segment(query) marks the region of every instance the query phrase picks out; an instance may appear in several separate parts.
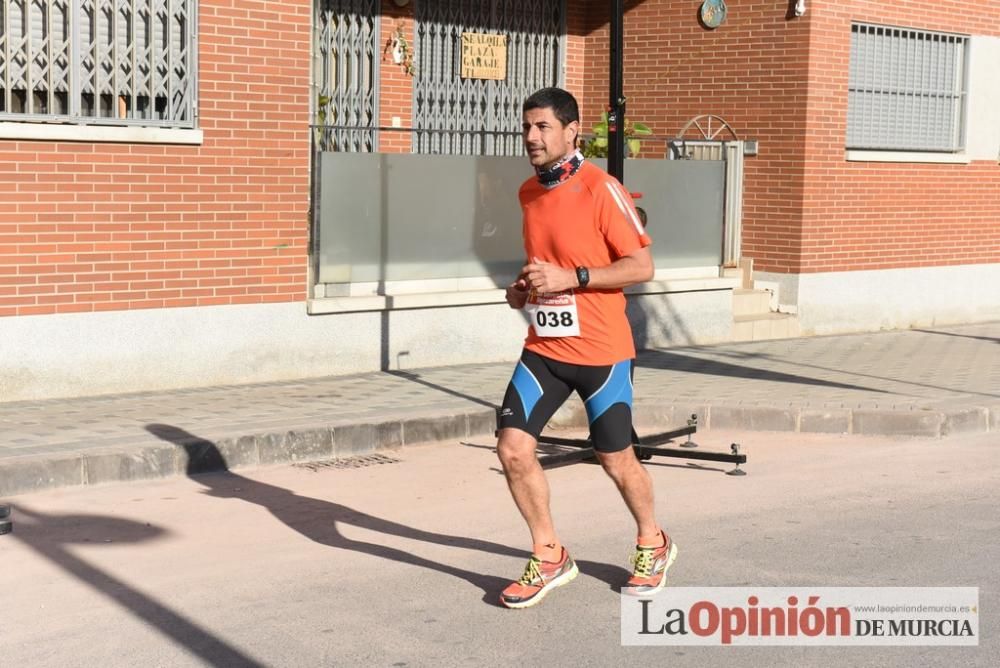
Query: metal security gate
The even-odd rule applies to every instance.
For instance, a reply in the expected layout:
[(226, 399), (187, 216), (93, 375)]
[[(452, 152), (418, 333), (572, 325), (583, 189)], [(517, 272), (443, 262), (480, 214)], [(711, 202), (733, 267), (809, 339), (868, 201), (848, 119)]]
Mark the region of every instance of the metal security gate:
[(86, 124), (141, 125), (190, 128), (195, 126), (197, 84), (197, 0), (0, 0), (0, 120)]
[(377, 140), (379, 60), (379, 0), (317, 0), (314, 66), (318, 94), (316, 106), (317, 139), (317, 143), (322, 150), (361, 152), (373, 152), (377, 150)]
[[(521, 155), (523, 151), (520, 135), (521, 105), (525, 98), (540, 87), (561, 85), (564, 65), (565, 0), (500, 0), (427, 0), (415, 3), (415, 47), (416, 69), (413, 91), (413, 152), (464, 155)], [(461, 37), (463, 32), (499, 34), (507, 37), (507, 77), (499, 80), (461, 78)]]

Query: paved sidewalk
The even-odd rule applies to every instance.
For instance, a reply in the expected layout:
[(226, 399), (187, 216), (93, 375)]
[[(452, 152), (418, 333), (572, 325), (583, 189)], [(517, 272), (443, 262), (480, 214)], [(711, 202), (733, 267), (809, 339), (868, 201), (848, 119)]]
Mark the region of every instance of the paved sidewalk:
[[(55, 487), (180, 475), (223, 467), (236, 468), (359, 455), (415, 443), (476, 437), (490, 442), (494, 425), (494, 407), (501, 399), (513, 365), (506, 363), (433, 368), (261, 384), (0, 404), (0, 497)], [(965, 326), (669, 349), (641, 353), (636, 367), (636, 422), (639, 434), (683, 425), (687, 416), (698, 414), (700, 428), (940, 437), (951, 433), (1000, 431), (1000, 322)], [(572, 400), (553, 420), (553, 428), (585, 426), (582, 404)]]

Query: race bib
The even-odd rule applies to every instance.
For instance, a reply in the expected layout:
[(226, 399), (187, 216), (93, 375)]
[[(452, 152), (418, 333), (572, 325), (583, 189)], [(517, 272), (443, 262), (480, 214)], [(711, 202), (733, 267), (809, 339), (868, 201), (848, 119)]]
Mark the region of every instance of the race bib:
[(530, 316), (533, 329), (538, 337), (564, 337), (580, 335), (578, 314), (575, 296), (572, 290), (555, 293), (536, 293), (533, 289), (524, 308)]

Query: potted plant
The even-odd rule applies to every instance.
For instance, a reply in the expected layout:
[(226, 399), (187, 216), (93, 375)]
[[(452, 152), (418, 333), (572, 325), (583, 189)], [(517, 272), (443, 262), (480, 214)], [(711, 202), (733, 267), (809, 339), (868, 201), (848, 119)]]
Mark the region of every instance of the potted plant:
[[(598, 158), (606, 158), (608, 149), (608, 136), (609, 130), (607, 112), (603, 112), (600, 120), (592, 129), (593, 137), (583, 143), (582, 151), (585, 157)], [(639, 156), (641, 148), (641, 141), (639, 137), (652, 135), (652, 131), (646, 124), (626, 119), (624, 133), (627, 155), (634, 158)]]

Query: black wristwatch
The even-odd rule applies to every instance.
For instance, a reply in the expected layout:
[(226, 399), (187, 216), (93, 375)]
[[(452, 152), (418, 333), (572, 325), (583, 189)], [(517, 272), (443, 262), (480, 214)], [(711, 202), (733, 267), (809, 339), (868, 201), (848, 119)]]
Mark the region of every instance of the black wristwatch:
[(582, 266), (578, 266), (575, 270), (577, 279), (579, 284), (579, 288), (585, 288), (590, 281), (590, 276), (589, 272), (587, 268)]

